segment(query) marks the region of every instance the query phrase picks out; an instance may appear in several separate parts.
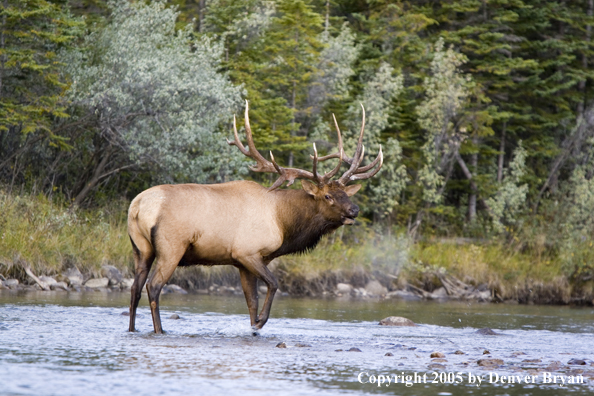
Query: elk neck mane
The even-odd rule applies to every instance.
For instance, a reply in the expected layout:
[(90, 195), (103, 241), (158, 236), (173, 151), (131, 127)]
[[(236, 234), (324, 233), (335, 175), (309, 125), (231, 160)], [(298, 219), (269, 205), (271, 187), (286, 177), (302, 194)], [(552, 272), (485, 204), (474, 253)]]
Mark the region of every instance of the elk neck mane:
[(341, 222), (332, 221), (325, 218), (318, 208), (318, 202), (302, 190), (277, 190), (273, 192), (278, 195), (279, 201), (277, 209), (277, 214), (279, 217), (279, 223), (283, 232), (283, 241), (281, 247), (265, 258), (268, 259), (273, 259), (284, 255), (305, 253), (315, 248), (323, 236), (335, 230), (342, 225)]

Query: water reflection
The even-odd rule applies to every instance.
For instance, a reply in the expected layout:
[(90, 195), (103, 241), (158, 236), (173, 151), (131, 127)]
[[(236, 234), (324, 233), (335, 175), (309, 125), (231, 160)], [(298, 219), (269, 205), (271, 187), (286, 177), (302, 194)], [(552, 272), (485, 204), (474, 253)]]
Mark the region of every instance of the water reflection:
[[(279, 298), (273, 306), (272, 318), (257, 338), (252, 336), (243, 296), (220, 297), (189, 295), (164, 295), (161, 306), (165, 335), (153, 335), (149, 311), (144, 300), (139, 308), (138, 333), (126, 333), (128, 317), (120, 315), (127, 310), (129, 295), (122, 293), (17, 293), (1, 291), (0, 296), (0, 394), (20, 395), (81, 394), (145, 394), (170, 393), (243, 395), (279, 392), (284, 395), (355, 393), (421, 394), (526, 395), (559, 395), (559, 386), (483, 384), (480, 388), (466, 383), (455, 385), (441, 383), (381, 386), (358, 382), (357, 374), (384, 375), (403, 373), (432, 373), (431, 364), (441, 364), (444, 372), (515, 375), (555, 370), (560, 375), (583, 374), (587, 383), (594, 379), (593, 308), (582, 308), (454, 303), (318, 300)], [(379, 319), (392, 315), (404, 316), (422, 325), (414, 329), (377, 326)], [(502, 359), (503, 367), (482, 368), (476, 362), (484, 358)], [(590, 394), (594, 388), (588, 384), (564, 387), (577, 393)], [(482, 336), (475, 333), (481, 327), (492, 327), (503, 336)], [(429, 357), (433, 351), (444, 352), (446, 360), (437, 363)], [(587, 359), (586, 366), (567, 366), (571, 358)], [(286, 349), (274, 348), (280, 341), (288, 344)], [(176, 312), (182, 320), (165, 319)], [(359, 348), (362, 352), (346, 352), (352, 347)], [(464, 351), (464, 355), (453, 354), (458, 350)]]

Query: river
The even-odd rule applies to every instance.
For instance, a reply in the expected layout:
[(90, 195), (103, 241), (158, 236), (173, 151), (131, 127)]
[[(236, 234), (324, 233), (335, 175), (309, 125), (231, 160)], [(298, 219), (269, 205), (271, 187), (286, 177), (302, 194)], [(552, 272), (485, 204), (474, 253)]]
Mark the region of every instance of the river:
[[(161, 313), (165, 335), (153, 335), (150, 312), (144, 295), (140, 306), (136, 333), (126, 332), (129, 318), (121, 313), (127, 311), (129, 295), (125, 293), (14, 292), (2, 290), (0, 294), (0, 395), (210, 395), (241, 396), (271, 394), (282, 395), (388, 394), (403, 395), (527, 395), (592, 394), (594, 390), (594, 307), (536, 306), (458, 302), (420, 302), (335, 299), (299, 299), (280, 297), (275, 299), (270, 320), (255, 337), (252, 333), (243, 296), (221, 296), (168, 294), (161, 297)], [(405, 316), (420, 325), (416, 327), (378, 326), (379, 320), (388, 316)], [(477, 362), (482, 359), (502, 359), (503, 365), (482, 367)], [(488, 327), (501, 335), (480, 335), (477, 330)], [(435, 360), (429, 356), (434, 352), (442, 352), (445, 358)], [(586, 365), (567, 364), (582, 359)], [(179, 314), (180, 320), (167, 319), (173, 314)], [(288, 348), (276, 348), (283, 341)]]

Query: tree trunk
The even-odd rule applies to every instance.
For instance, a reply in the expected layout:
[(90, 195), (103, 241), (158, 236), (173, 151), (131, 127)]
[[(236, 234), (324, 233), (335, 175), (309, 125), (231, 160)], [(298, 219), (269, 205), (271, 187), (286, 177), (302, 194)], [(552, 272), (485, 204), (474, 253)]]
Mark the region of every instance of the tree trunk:
[[(476, 184), (472, 182), (471, 187), (471, 193), (469, 194), (468, 205), (468, 218), (471, 223), (476, 220), (477, 206), (477, 193), (478, 193)], [(476, 174), (478, 170), (478, 152), (471, 154), (471, 162), (470, 162), (472, 169), (473, 173)], [(478, 142), (476, 138), (473, 140), (473, 144), (478, 147)]]
[[(6, 55), (4, 54), (5, 46), (5, 33), (4, 35), (5, 29), (7, 16), (5, 12), (2, 17), (2, 27), (0, 33), (0, 50), (2, 51), (2, 55), (0, 57), (0, 98), (4, 97), (3, 96), (3, 85), (4, 67), (6, 60)], [(6, 10), (8, 7), (8, 0), (4, 0), (3, 4), (3, 8)]]
[(201, 34), (203, 31), (203, 27), (204, 13), (206, 0), (200, 0), (199, 3), (199, 19), (198, 24), (199, 22), (198, 30)]
[(88, 181), (84, 185), (80, 192), (78, 193), (73, 202), (73, 206), (80, 206), (85, 199), (92, 190), (97, 184), (101, 178), (104, 171), (108, 164), (110, 159), (113, 152), (111, 145), (109, 145), (103, 153), (101, 158), (99, 162), (95, 168), (92, 175)]
[(501, 139), (500, 143), (500, 147), (499, 151), (500, 151), (498, 158), (498, 164), (497, 181), (499, 184), (502, 182), (503, 172), (504, 161), (505, 151), (506, 127), (507, 122), (504, 122), (503, 127)]

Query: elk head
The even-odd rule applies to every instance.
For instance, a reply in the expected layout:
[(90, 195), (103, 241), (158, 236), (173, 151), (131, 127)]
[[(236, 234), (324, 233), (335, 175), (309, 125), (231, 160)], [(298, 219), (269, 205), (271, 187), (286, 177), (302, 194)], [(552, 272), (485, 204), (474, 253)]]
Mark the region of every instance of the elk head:
[[(228, 144), (237, 146), (244, 155), (256, 161), (256, 165), (250, 166), (251, 171), (277, 173), (279, 177), (268, 190), (273, 191), (287, 181), (287, 186), (292, 185), (297, 178), (303, 179), (302, 184), (303, 190), (315, 200), (318, 206), (318, 210), (329, 222), (348, 225), (353, 224), (359, 212), (358, 206), (352, 203), (349, 198), (360, 189), (361, 185), (346, 185), (352, 181), (368, 179), (378, 173), (383, 163), (383, 155), (381, 145), (376, 159), (366, 166), (361, 166), (364, 156), (363, 136), (365, 124), (365, 111), (362, 105), (362, 124), (356, 148), (353, 157), (349, 157), (344, 154), (341, 133), (336, 119), (333, 115), (338, 137), (338, 152), (318, 158), (315, 142), (313, 146), (313, 167), (312, 172), (300, 169), (279, 167), (271, 151), (269, 162), (257, 150), (254, 143), (249, 120), (249, 108), (246, 100), (245, 119), (245, 126), (248, 148), (244, 147), (239, 138), (237, 129), (235, 115), (233, 120), (234, 141), (227, 140)], [(323, 175), (317, 174), (318, 162), (335, 158), (339, 160), (335, 168)], [(336, 180), (331, 180), (339, 171), (343, 162), (349, 165), (349, 169)]]

